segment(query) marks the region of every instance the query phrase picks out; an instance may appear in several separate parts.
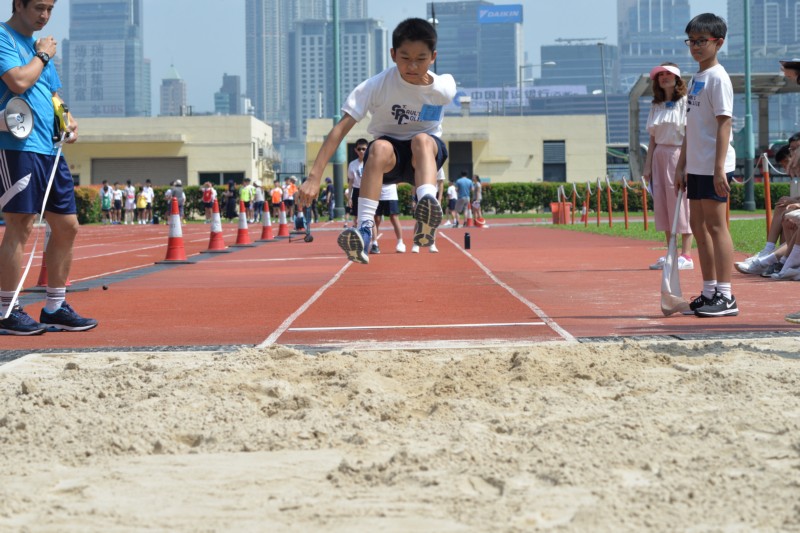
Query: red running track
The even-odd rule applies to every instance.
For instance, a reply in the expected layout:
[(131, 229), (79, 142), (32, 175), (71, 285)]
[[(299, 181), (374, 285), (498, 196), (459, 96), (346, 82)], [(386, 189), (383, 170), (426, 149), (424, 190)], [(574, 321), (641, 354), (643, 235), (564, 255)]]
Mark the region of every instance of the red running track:
[[(506, 222), (487, 228), (440, 229), (437, 244), (441, 253), (410, 254), (411, 223), (405, 222), (407, 254), (394, 254), (394, 236), (385, 230), (381, 238), (383, 254), (372, 256), (370, 265), (348, 263), (335, 242), (341, 226), (332, 223), (315, 225), (313, 242), (278, 240), (224, 254), (199, 254), (209, 243), (209, 225), (183, 226), (186, 253), (196, 263), (153, 268), (153, 263), (165, 258), (168, 226), (83, 226), (76, 244), (71, 280), (76, 288), (91, 286), (89, 291), (69, 293), (68, 300), (80, 313), (99, 319), (99, 328), (83, 333), (51, 333), (31, 338), (0, 336), (0, 349), (25, 351), (119, 348), (262, 345), (279, 344), (324, 348), (381, 347), (444, 347), (572, 341), (576, 339), (633, 336), (709, 336), (735, 334), (770, 334), (798, 330), (782, 318), (788, 312), (796, 311), (783, 295), (795, 285), (734, 273), (733, 287), (742, 313), (737, 317), (710, 319), (679, 316), (663, 317), (660, 311), (660, 273), (646, 267), (664, 252), (656, 243), (572, 232), (544, 226)], [(696, 295), (702, 283), (699, 270), (680, 272), (685, 295)], [(35, 319), (42, 307), (41, 294), (26, 292), (22, 303)], [(235, 242), (236, 224), (223, 224), (226, 243)], [(40, 260), (36, 258), (25, 287), (36, 284)], [(464, 232), (471, 232), (471, 250), (463, 250)], [(250, 226), (251, 240), (258, 240), (262, 226)]]

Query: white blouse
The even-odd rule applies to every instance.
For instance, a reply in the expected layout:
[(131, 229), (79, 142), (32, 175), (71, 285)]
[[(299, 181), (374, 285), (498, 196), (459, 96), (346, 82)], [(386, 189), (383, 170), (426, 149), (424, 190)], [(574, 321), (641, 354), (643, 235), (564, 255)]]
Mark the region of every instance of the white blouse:
[(687, 99), (686, 95), (676, 102), (664, 102), (652, 105), (648, 119), (647, 126), (647, 130), (655, 139), (656, 145), (668, 145), (681, 146), (685, 134)]

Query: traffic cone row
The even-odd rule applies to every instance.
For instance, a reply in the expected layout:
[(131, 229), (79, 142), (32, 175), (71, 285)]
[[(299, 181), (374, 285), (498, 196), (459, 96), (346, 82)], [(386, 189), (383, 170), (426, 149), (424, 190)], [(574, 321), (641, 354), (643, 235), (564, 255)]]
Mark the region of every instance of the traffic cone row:
[(267, 207), (263, 214), (263, 218), (262, 233), (259, 242), (270, 242), (274, 240), (273, 230), (272, 229), (270, 209)]
[(240, 200), (239, 222), (236, 241), (233, 247), (250, 247), (255, 246), (250, 239), (247, 218), (247, 213), (244, 201)]
[(203, 252), (212, 253), (229, 253), (232, 251), (225, 245), (222, 233), (222, 229), (221, 218), (217, 199), (214, 199), (213, 205), (210, 237), (208, 249)]
[(185, 250), (182, 232), (180, 213), (177, 199), (173, 197), (172, 201), (169, 222), (169, 234), (167, 251), (166, 256), (164, 261), (156, 262), (156, 264), (183, 264), (192, 263), (192, 261), (188, 261)]

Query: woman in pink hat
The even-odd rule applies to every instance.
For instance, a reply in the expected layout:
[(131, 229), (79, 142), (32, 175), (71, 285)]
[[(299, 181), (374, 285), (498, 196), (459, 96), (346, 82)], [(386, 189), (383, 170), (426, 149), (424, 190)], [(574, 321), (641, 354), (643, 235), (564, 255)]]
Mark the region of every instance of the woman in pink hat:
[[(687, 102), (687, 87), (681, 77), (680, 69), (673, 63), (664, 63), (651, 70), (650, 77), (652, 81), (654, 97), (648, 119), (647, 128), (650, 135), (648, 152), (644, 167), (644, 176), (651, 188), (655, 214), (656, 230), (665, 232), (667, 245), (669, 244), (672, 221), (675, 214), (677, 195), (674, 185), (675, 170), (680, 156), (681, 147), (685, 133)], [(684, 199), (679, 209), (677, 231), (682, 237), (682, 249), (678, 261), (679, 269), (694, 269), (693, 261), (691, 257), (692, 237), (689, 221), (689, 202)], [(662, 256), (649, 268), (655, 270), (663, 269), (666, 257)]]

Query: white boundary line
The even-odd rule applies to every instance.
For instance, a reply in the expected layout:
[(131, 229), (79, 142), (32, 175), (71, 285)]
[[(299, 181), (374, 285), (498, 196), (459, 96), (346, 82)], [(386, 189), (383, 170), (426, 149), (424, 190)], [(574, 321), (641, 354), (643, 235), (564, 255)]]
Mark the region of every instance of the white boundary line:
[(429, 329), (472, 328), (508, 327), (517, 326), (542, 326), (547, 325), (543, 322), (528, 322), (516, 323), (511, 322), (507, 323), (493, 323), (471, 324), (446, 324), (424, 325), (397, 325), (375, 326), (356, 326), (334, 327), (289, 328), (288, 331), (297, 332), (332, 331), (372, 330), (399, 329)]
[(514, 289), (499, 279), (485, 266), (476, 258), (452, 239), (443, 233), (438, 234), (449, 241), (458, 249), (468, 257), (481, 269), (497, 284), (506, 290), (513, 296), (530, 309), (545, 322), (545, 324), (556, 332), (565, 340), (571, 342), (577, 342), (574, 336), (562, 328), (553, 320), (543, 312), (543, 310), (520, 294)]
[(354, 263), (348, 260), (345, 265), (322, 287), (315, 292), (306, 302), (291, 315), (274, 331), (263, 341), (256, 348), (265, 348), (273, 345), (278, 338), (289, 328), (294, 321), (298, 318), (314, 303), (321, 297), (324, 292), (340, 279), (344, 272)]

